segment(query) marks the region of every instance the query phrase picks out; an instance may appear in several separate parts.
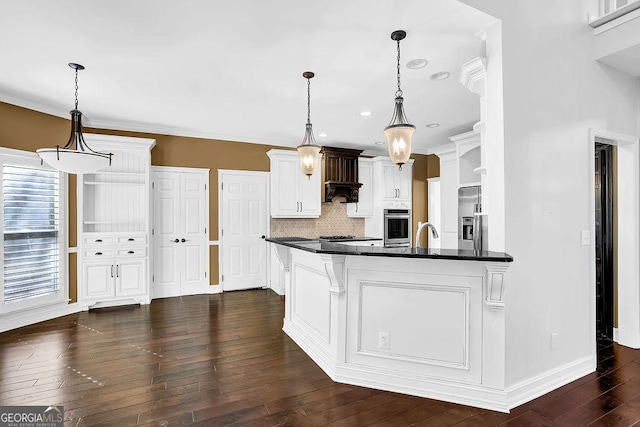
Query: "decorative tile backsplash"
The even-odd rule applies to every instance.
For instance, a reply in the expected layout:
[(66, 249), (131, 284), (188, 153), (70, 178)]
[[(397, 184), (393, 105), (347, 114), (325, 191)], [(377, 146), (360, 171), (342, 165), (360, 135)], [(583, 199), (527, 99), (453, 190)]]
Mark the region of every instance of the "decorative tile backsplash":
[(364, 236), (365, 222), (364, 218), (351, 218), (347, 217), (347, 204), (336, 201), (321, 204), (321, 218), (283, 219), (271, 219), (271, 237), (293, 237), (316, 238), (320, 236), (351, 235), (359, 237)]

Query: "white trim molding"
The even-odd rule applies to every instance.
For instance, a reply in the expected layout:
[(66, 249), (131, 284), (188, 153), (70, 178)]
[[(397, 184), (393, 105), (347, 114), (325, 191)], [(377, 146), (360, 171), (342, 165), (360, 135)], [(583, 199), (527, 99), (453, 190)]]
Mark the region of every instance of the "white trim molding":
[[(640, 254), (640, 139), (636, 137), (605, 130), (590, 128), (588, 140), (589, 163), (588, 168), (589, 174), (587, 178), (590, 183), (590, 233), (595, 237), (595, 184), (593, 178), (595, 171), (595, 143), (598, 142), (617, 146), (617, 174), (615, 178), (617, 183), (617, 205), (614, 209), (618, 219), (618, 232), (614, 239), (618, 258), (616, 266), (618, 281), (617, 299), (618, 303), (618, 343), (633, 348), (640, 348), (640, 266), (638, 262)], [(595, 241), (591, 238), (590, 283), (590, 292), (592, 315), (592, 354), (596, 355), (595, 328), (596, 318), (595, 309), (596, 305), (595, 290), (596, 273), (595, 250)]]
[(52, 305), (34, 307), (16, 312), (10, 313), (0, 316), (0, 333), (10, 330), (49, 320), (82, 311), (79, 303), (68, 303), (66, 300)]
[(476, 57), (461, 66), (460, 75), (460, 83), (470, 91), (480, 96), (484, 96), (486, 88), (484, 81), (486, 74), (486, 59), (482, 57)]

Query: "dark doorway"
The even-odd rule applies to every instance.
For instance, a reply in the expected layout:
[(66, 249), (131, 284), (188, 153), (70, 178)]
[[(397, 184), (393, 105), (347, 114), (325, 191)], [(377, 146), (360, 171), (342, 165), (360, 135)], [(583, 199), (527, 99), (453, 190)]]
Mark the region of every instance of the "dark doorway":
[(614, 315), (614, 204), (613, 199), (614, 195), (613, 178), (612, 145), (596, 143), (595, 150), (595, 227), (596, 291), (596, 326), (597, 338), (613, 339)]

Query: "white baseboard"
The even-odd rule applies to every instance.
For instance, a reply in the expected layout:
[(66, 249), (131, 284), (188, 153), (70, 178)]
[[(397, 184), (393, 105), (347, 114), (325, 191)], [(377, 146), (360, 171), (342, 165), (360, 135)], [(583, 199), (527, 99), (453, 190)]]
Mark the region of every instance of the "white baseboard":
[(285, 295), (285, 291), (284, 287), (276, 286), (272, 286), (274, 285), (270, 283), (269, 288), (276, 293), (281, 296)]
[(444, 380), (437, 378), (378, 368), (353, 364), (338, 365), (336, 378), (334, 380), (338, 382), (427, 398), (486, 409), (500, 412), (508, 413), (510, 409), (507, 405), (507, 394), (503, 391), (478, 385)]
[(618, 328), (614, 328), (613, 331), (613, 340), (614, 342), (618, 342), (618, 337), (619, 333)]
[(513, 386), (507, 388), (508, 402), (508, 406), (510, 409), (530, 401), (595, 371), (596, 367), (596, 356), (587, 356), (573, 362), (521, 382)]
[(285, 319), (283, 326), (283, 330), (324, 372), (332, 379), (336, 382), (336, 369), (335, 362), (329, 353), (325, 351), (310, 337), (300, 328)]
[(209, 294), (214, 294), (221, 293), (222, 291), (221, 285), (217, 284), (219, 285), (210, 285), (208, 291)]
[(3, 332), (33, 324), (49, 320), (59, 317), (79, 312), (82, 310), (78, 303), (73, 303), (69, 304), (65, 302), (49, 306), (41, 307), (36, 307), (0, 316), (0, 332)]

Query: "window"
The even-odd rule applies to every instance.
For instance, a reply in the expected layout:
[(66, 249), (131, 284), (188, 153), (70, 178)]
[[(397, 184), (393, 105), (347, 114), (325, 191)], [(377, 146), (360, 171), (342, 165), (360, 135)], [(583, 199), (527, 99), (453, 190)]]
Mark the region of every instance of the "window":
[(64, 214), (61, 193), (61, 173), (41, 165), (32, 153), (24, 153), (24, 157), (15, 155), (11, 156), (2, 156), (2, 217), (3, 243), (2, 248), (3, 274), (1, 306), (2, 313), (63, 300), (67, 296), (64, 269), (65, 262), (64, 251), (66, 241), (61, 230), (61, 209)]

